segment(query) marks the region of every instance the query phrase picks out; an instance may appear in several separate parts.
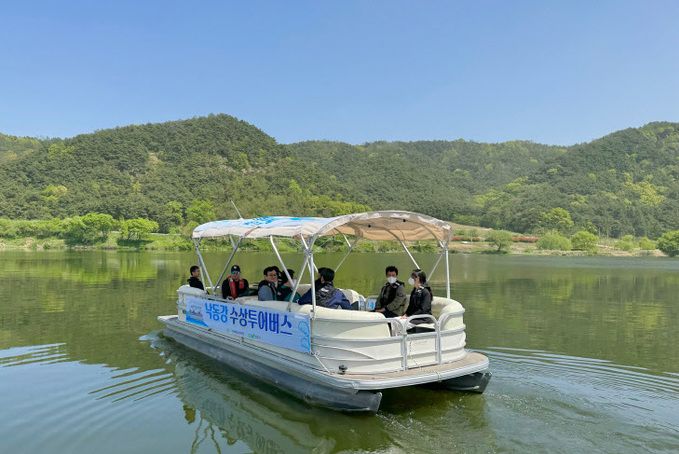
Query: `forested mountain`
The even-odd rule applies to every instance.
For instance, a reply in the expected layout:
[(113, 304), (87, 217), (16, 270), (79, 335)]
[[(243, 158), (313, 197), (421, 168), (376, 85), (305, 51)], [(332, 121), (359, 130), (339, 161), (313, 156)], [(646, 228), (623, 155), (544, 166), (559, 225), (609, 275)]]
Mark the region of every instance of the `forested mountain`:
[(0, 135), (0, 217), (15, 219), (41, 219), (97, 212), (125, 218), (143, 217), (157, 221), (164, 232), (190, 221), (205, 221), (196, 212), (227, 219), (236, 215), (228, 199), (233, 198), (245, 217), (268, 215), (333, 215), (370, 209), (404, 209), (418, 211), (451, 221), (526, 232), (545, 230), (559, 223), (573, 229), (585, 228), (612, 236), (628, 234), (656, 237), (667, 230), (679, 228), (679, 123), (651, 123), (641, 128), (622, 130), (590, 143), (566, 147), (547, 146), (524, 141), (491, 144), (462, 141), (376, 142), (356, 146), (338, 142), (315, 141), (282, 145), (252, 125), (224, 114), (159, 124), (125, 126), (66, 139), (41, 140)]
[(521, 232), (539, 232), (555, 228), (573, 231), (583, 228), (602, 235), (618, 237), (626, 235), (657, 237), (667, 230), (679, 228), (679, 123), (651, 123), (643, 127), (626, 129), (589, 143), (566, 147), (554, 147), (520, 141), (493, 144), (458, 141), (398, 142), (375, 142), (359, 146), (330, 142), (305, 142), (288, 146), (305, 159), (322, 159), (323, 167), (366, 199), (375, 208), (399, 208), (419, 211), (459, 223), (506, 229)]
[[(235, 213), (229, 201), (232, 197), (245, 217), (269, 214), (334, 215), (340, 212), (366, 210), (366, 206), (355, 203), (363, 201), (359, 195), (350, 194), (334, 177), (316, 168), (314, 163), (295, 159), (289, 150), (255, 127), (225, 114), (168, 123), (120, 127), (63, 140), (42, 142), (39, 147), (0, 155), (0, 217), (36, 219), (80, 215), (90, 212), (106, 213), (116, 217), (134, 218), (141, 217), (157, 221), (164, 232), (182, 223), (195, 200), (208, 202), (213, 208), (201, 212), (212, 212), (219, 218), (235, 217)], [(195, 218), (198, 222), (207, 220)]]

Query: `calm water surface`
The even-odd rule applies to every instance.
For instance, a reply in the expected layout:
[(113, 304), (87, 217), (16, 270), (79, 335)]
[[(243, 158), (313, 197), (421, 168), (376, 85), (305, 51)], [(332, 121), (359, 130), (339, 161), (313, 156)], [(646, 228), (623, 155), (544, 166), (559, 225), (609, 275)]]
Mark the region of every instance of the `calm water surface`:
[[(377, 415), (351, 416), (313, 408), (163, 338), (156, 315), (174, 313), (175, 290), (186, 278), (195, 255), (186, 253), (1, 252), (0, 263), (0, 453), (162, 453), (427, 452), (679, 452), (679, 260), (510, 256), (452, 256), (453, 297), (464, 304), (468, 347), (489, 356), (494, 377), (484, 395), (414, 389), (386, 392)], [(338, 273), (337, 286), (350, 285), (364, 295), (375, 293), (382, 284), (384, 266), (395, 263), (402, 271), (411, 269), (408, 258), (395, 254), (354, 254)], [(237, 257), (245, 277), (256, 282), (264, 265), (276, 263), (270, 254), (244, 254)], [(335, 265), (340, 256), (329, 254), (317, 257), (317, 265)], [(216, 269), (227, 254), (207, 254), (208, 265)], [(441, 274), (431, 282), (436, 294), (445, 295)], [(434, 262), (434, 256), (415, 256), (427, 271)], [(291, 255), (289, 265), (298, 270), (301, 260)]]

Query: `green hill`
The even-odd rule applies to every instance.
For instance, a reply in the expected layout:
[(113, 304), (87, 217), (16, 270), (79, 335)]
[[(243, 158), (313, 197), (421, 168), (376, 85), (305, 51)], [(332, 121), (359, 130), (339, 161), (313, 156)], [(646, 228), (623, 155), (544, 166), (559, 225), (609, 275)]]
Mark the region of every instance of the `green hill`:
[(142, 217), (157, 221), (164, 232), (196, 218), (196, 204), (207, 203), (216, 218), (233, 218), (235, 213), (228, 199), (234, 199), (245, 217), (281, 214), (329, 216), (370, 209), (404, 209), (417, 211), (456, 222), (530, 233), (554, 227), (555, 216), (569, 216), (573, 223), (570, 229), (586, 228), (610, 236), (632, 235), (654, 237), (679, 226), (679, 123), (656, 123), (617, 132), (592, 142), (568, 147), (549, 146), (523, 141), (492, 144), (461, 141), (375, 142), (356, 146), (339, 142), (314, 141), (282, 145), (256, 127), (225, 114), (157, 124), (125, 126), (66, 139), (41, 140), (0, 135), (0, 218), (31, 219), (63, 218), (95, 212), (128, 218)]
[(175, 225), (177, 209), (184, 215), (195, 199), (213, 202), (215, 216), (221, 218), (235, 217), (235, 213), (228, 199), (234, 198), (244, 216), (290, 213), (328, 215), (368, 208), (353, 202), (362, 202), (360, 195), (349, 194), (334, 177), (317, 168), (314, 163), (296, 160), (289, 150), (254, 126), (226, 115), (211, 116), (161, 124), (135, 125), (100, 131), (63, 140), (41, 142), (37, 148), (10, 156), (6, 154), (0, 157), (0, 217), (15, 219), (37, 219), (82, 215), (88, 212), (98, 212), (126, 218), (144, 217), (157, 221), (165, 232)]

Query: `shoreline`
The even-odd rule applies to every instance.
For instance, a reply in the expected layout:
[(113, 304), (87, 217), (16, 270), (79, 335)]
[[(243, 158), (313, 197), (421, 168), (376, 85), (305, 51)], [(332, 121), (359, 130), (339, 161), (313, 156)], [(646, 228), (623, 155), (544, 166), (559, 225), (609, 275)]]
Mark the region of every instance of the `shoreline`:
[[(152, 235), (151, 239), (132, 242), (118, 238), (110, 238), (98, 244), (90, 245), (81, 244), (73, 245), (67, 244), (65, 240), (56, 238), (37, 239), (32, 237), (20, 238), (9, 240), (0, 240), (0, 252), (5, 250), (42, 251), (108, 251), (131, 252), (152, 252), (156, 251), (169, 252), (193, 251), (194, 247), (190, 240), (180, 235), (168, 235)], [(538, 249), (534, 244), (518, 243), (513, 243), (507, 252), (498, 252), (495, 246), (485, 242), (478, 242), (468, 243), (452, 242), (449, 246), (449, 253), (454, 254), (466, 254), (536, 256), (564, 256), (587, 257), (596, 256), (628, 258), (633, 257), (669, 257), (658, 249), (652, 250), (645, 250), (635, 249), (629, 252), (611, 246), (599, 245), (598, 252), (548, 250)], [(375, 244), (366, 241), (363, 248), (357, 248), (354, 252), (381, 253), (397, 253), (401, 251), (400, 247), (387, 248), (379, 247)], [(271, 252), (270, 248), (265, 245), (254, 244), (249, 247), (241, 248), (245, 252)], [(228, 252), (232, 249), (230, 245), (216, 245), (206, 250)], [(324, 252), (344, 252), (347, 247), (327, 247)], [(431, 248), (425, 245), (418, 248), (414, 248), (414, 252), (428, 252)], [(283, 248), (280, 252), (289, 252), (297, 249), (291, 248)]]

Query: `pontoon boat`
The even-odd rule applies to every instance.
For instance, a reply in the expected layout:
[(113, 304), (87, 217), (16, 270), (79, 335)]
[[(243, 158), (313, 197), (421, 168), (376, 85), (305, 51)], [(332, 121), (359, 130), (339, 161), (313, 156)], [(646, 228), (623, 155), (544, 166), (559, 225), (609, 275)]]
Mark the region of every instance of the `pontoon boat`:
[[(157, 317), (165, 326), (164, 335), (287, 391), (312, 404), (348, 411), (377, 411), (382, 397), (381, 390), (416, 385), (425, 385), (483, 393), (490, 377), (487, 357), (467, 350), (462, 304), (450, 298), (450, 288), (448, 246), (452, 238), (452, 228), (448, 223), (422, 214), (400, 211), (378, 211), (327, 218), (295, 217), (270, 217), (217, 221), (198, 226), (192, 234), (207, 292), (184, 285), (178, 289), (177, 315)], [(432, 315), (418, 315), (403, 319), (385, 318), (382, 313), (359, 310), (330, 309), (316, 305), (314, 252), (319, 238), (338, 235), (347, 243), (348, 250), (334, 270), (339, 268), (360, 240), (399, 241), (416, 268), (420, 268), (405, 244), (410, 241), (435, 240), (441, 251), (429, 277), (444, 259), (446, 278), (446, 297), (433, 297)], [(285, 274), (287, 269), (276, 246), (276, 239), (284, 238), (297, 240), (303, 253), (301, 271), (293, 292), (311, 291), (312, 305), (304, 305), (282, 301), (258, 301), (257, 295), (228, 300), (221, 298), (220, 285), (243, 239), (268, 238)], [(201, 255), (201, 241), (207, 238), (229, 238), (234, 249), (218, 279), (213, 282)], [(364, 310), (366, 298), (351, 289), (341, 289), (350, 301)], [(417, 332), (409, 329), (415, 319), (419, 322)], [(306, 271), (310, 284), (300, 284)]]

